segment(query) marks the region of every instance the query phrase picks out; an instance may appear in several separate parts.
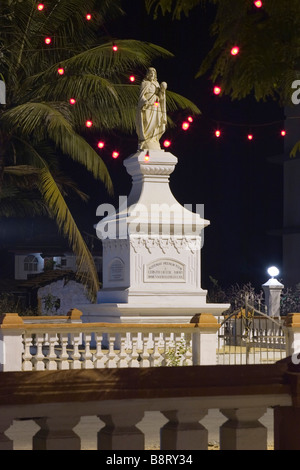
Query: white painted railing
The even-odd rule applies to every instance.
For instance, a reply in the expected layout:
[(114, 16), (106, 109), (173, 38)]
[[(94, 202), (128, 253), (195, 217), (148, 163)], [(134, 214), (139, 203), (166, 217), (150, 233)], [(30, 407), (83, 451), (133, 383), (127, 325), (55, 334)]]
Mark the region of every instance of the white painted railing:
[(46, 322), (38, 318), (34, 324), (32, 319), (23, 319), (16, 314), (5, 314), (0, 325), (0, 371), (31, 371), (85, 369), (154, 367), (169, 366), (215, 365), (216, 359), (218, 322), (213, 316), (204, 314), (196, 318), (195, 323), (185, 324), (147, 324), (80, 323), (79, 316), (66, 317), (58, 322)]
[(27, 327), (23, 335), (24, 349), (22, 370), (26, 371), (33, 370), (57, 370), (105, 368), (152, 367), (168, 365), (192, 365), (192, 333), (195, 328), (184, 325), (161, 327), (150, 325), (139, 326), (94, 324), (67, 325), (43, 326), (43, 325)]

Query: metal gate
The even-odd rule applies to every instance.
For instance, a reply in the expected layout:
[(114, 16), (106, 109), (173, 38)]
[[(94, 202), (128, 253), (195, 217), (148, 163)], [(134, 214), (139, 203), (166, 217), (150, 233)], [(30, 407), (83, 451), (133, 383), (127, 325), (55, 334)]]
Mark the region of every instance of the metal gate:
[(286, 357), (286, 342), (283, 327), (283, 322), (281, 317), (271, 317), (249, 303), (246, 297), (244, 307), (220, 318), (221, 325), (218, 336), (217, 362), (219, 365), (236, 364), (260, 364), (273, 363)]

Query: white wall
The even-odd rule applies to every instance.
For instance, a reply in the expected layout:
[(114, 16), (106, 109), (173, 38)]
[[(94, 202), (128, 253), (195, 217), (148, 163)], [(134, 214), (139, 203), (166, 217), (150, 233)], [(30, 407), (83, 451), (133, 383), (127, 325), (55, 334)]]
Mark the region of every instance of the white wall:
[(49, 294), (60, 299), (60, 307), (57, 311), (49, 312), (51, 314), (66, 315), (70, 309), (77, 308), (80, 310), (80, 305), (85, 304), (89, 304), (91, 303), (87, 297), (85, 289), (83, 285), (75, 281), (71, 281), (59, 280), (48, 285), (38, 290), (38, 298), (41, 299), (41, 305), (42, 311), (41, 313), (45, 314), (47, 313), (44, 307), (44, 303), (42, 299)]
[[(16, 254), (15, 257), (15, 279), (18, 280), (26, 280), (28, 274), (37, 274), (43, 272), (44, 265), (44, 261), (40, 253), (27, 253), (29, 254), (24, 254), (20, 255)], [(37, 271), (25, 271), (24, 266), (24, 264), (25, 258), (30, 255), (32, 255), (36, 257), (38, 261), (38, 264)]]

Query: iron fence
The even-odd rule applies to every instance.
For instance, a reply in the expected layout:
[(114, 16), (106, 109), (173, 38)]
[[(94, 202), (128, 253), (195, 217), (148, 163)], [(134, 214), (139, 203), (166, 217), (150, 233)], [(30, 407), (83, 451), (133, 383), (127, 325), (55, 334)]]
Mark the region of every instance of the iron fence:
[(257, 305), (252, 305), (246, 296), (244, 306), (220, 318), (221, 325), (218, 336), (217, 362), (219, 365), (224, 364), (262, 364), (273, 363), (286, 357), (286, 342), (283, 327), (283, 322), (281, 317), (270, 317), (264, 312), (265, 308), (261, 302)]

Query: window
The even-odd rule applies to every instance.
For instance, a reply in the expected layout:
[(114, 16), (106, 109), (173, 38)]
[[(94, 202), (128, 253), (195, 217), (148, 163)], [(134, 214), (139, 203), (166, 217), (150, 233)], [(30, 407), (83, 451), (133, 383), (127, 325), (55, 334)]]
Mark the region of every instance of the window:
[(33, 255), (29, 255), (25, 257), (24, 262), (24, 271), (29, 272), (37, 272), (38, 270), (38, 259)]
[(61, 264), (60, 262), (61, 266), (62, 267), (66, 267), (67, 265), (67, 259), (65, 258), (61, 258)]

